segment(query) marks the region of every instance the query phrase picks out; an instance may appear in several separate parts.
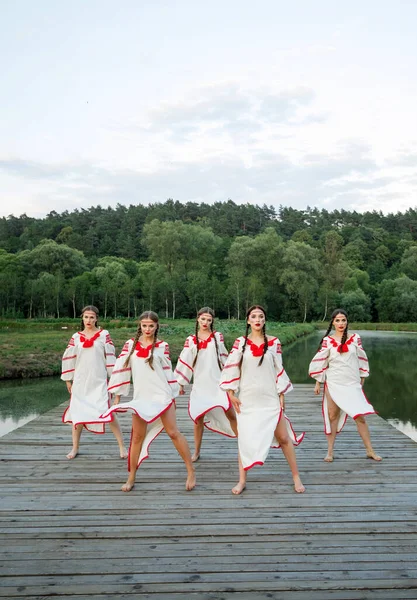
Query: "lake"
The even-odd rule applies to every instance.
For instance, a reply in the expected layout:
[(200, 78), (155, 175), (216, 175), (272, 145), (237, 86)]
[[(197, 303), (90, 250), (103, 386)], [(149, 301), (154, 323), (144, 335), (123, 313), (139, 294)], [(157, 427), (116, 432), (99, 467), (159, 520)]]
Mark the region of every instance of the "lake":
[[(417, 333), (361, 331), (360, 334), (370, 362), (371, 375), (365, 383), (365, 391), (368, 398), (380, 415), (417, 442), (417, 390), (416, 381)], [(21, 426), (45, 412), (69, 399), (65, 384), (58, 377), (26, 380), (4, 381), (0, 383), (0, 436)], [(317, 332), (283, 348), (284, 365), (293, 383), (310, 383), (314, 387), (314, 382), (307, 374), (308, 365), (317, 348), (323, 333)]]

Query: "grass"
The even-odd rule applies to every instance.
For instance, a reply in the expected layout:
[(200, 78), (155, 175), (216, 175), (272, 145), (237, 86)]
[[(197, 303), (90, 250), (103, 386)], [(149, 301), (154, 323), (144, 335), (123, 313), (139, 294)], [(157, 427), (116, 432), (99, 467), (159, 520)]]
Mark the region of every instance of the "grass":
[[(43, 321), (0, 321), (0, 379), (32, 378), (60, 374), (62, 354), (73, 332), (79, 328), (80, 320), (64, 319)], [(187, 336), (194, 333), (195, 321), (186, 319), (177, 321), (161, 320), (160, 338), (168, 342), (170, 346), (172, 361), (175, 365)], [(314, 331), (314, 324), (286, 324), (268, 321), (268, 333), (279, 337), (283, 345), (293, 342), (298, 338)], [(136, 329), (136, 321), (101, 321), (101, 326), (109, 330), (118, 354), (126, 340), (134, 336)], [(216, 321), (216, 329), (224, 334), (226, 345), (229, 350), (237, 337), (244, 334), (245, 324), (241, 321)]]

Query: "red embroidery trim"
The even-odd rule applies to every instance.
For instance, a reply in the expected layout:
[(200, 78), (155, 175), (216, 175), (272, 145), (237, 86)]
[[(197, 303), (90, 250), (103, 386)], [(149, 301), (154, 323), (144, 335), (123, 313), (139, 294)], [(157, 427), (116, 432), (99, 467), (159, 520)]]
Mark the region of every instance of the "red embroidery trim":
[(209, 343), (214, 337), (214, 333), (211, 333), (211, 334), (207, 339), (203, 340), (197, 340), (197, 338), (194, 334), (193, 339), (193, 340), (196, 346), (197, 345), (197, 341), (199, 350), (204, 349), (206, 349)]
[(348, 347), (354, 340), (354, 333), (343, 345), (338, 342), (333, 338), (329, 337), (331, 343), (333, 347), (338, 348), (338, 352), (340, 353), (344, 352), (348, 352)]
[[(259, 357), (263, 356), (265, 343), (263, 343), (259, 346), (257, 345), (248, 338), (247, 339), (247, 343), (249, 346), (254, 357)], [(276, 338), (272, 338), (274, 339), (268, 340), (268, 347), (272, 346)]]
[[(149, 345), (145, 347), (138, 341), (135, 347), (136, 353), (136, 355), (140, 358), (148, 358), (150, 354), (152, 346), (152, 344)], [(162, 341), (156, 342), (155, 347), (158, 347), (162, 342), (160, 342)]]
[(94, 336), (90, 338), (86, 338), (84, 334), (80, 333), (80, 340), (83, 345), (84, 348), (88, 348), (93, 347), (95, 341), (100, 335), (102, 330), (99, 330)]

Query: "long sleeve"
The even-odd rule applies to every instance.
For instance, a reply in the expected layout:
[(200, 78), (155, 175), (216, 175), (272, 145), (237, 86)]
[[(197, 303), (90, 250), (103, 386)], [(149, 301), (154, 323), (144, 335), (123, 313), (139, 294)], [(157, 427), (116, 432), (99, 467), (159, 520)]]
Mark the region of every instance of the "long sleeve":
[(241, 343), (241, 339), (238, 338), (234, 343), (231, 351), (225, 363), (222, 373), (221, 372), (220, 386), (224, 391), (231, 390), (237, 393), (239, 389), (241, 373), (239, 365), (242, 357)]
[(222, 333), (218, 332), (214, 334), (217, 335), (218, 346), (220, 363), (224, 366), (225, 366), (228, 357), (228, 353), (224, 342), (224, 338)]
[(369, 364), (367, 356), (363, 348), (360, 336), (356, 333), (356, 339), (357, 353), (359, 364), (359, 368), (360, 378), (364, 378), (368, 377), (370, 373), (369, 368)]
[(278, 394), (284, 394), (289, 392), (293, 390), (292, 384), (283, 366), (282, 357), (282, 353), (280, 341), (277, 338), (271, 350), (273, 352), (275, 368), (276, 368), (276, 388)]
[(309, 375), (316, 380), (321, 383), (325, 382), (326, 376), (326, 371), (328, 367), (329, 361), (329, 357), (330, 349), (329, 344), (327, 338), (324, 338), (320, 349), (313, 358), (309, 366)]
[(74, 377), (75, 367), (77, 356), (77, 349), (76, 349), (74, 336), (72, 336), (62, 358), (62, 366), (61, 379), (64, 381), (72, 381)]
[(193, 367), (192, 367), (196, 354), (196, 348), (191, 335), (186, 340), (182, 351), (180, 355), (176, 366), (175, 373), (179, 385), (183, 386), (191, 383), (192, 378), (193, 374)]
[(133, 340), (128, 340), (125, 344), (114, 366), (110, 379), (108, 387), (108, 391), (113, 394), (127, 396), (130, 390), (131, 370), (130, 364), (125, 367), (124, 364), (133, 344)]
[(172, 363), (171, 363), (169, 347), (168, 343), (164, 342), (164, 347), (161, 362), (164, 372), (171, 389), (173, 398), (177, 397), (179, 394), (179, 387), (177, 379), (173, 372), (172, 367)]
[(105, 339), (105, 353), (106, 363), (107, 375), (109, 379), (112, 374), (113, 369), (115, 365), (116, 359), (115, 348), (108, 331), (105, 331), (106, 338)]

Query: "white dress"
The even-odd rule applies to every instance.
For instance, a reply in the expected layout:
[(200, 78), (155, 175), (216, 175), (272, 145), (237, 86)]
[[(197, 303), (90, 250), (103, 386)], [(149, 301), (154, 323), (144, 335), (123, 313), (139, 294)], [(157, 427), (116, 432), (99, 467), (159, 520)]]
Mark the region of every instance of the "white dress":
[(139, 341), (130, 358), (128, 366), (123, 366), (134, 343), (134, 338), (126, 342), (118, 358), (110, 380), (108, 389), (111, 394), (125, 396), (129, 394), (131, 377), (133, 381), (133, 399), (129, 402), (123, 402), (108, 409), (101, 417), (103, 421), (111, 420), (113, 412), (127, 412), (129, 409), (149, 424), (138, 461), (138, 467), (149, 455), (149, 447), (152, 442), (164, 429), (160, 416), (170, 408), (179, 392), (179, 386), (173, 374), (168, 345), (165, 341), (158, 341), (155, 346), (153, 356), (153, 370), (146, 361), (150, 354), (152, 345), (144, 347)]
[(243, 336), (236, 340), (222, 372), (221, 383), (221, 388), (225, 390), (232, 389), (241, 402), (240, 411), (237, 415), (238, 431), (238, 446), (243, 467), (246, 471), (257, 464), (262, 465), (268, 455), (270, 447), (279, 448), (279, 443), (274, 434), (276, 428), (281, 419), (284, 418), (288, 434), (294, 445), (298, 445), (302, 441), (304, 434), (297, 436), (289, 420), (280, 406), (279, 393), (286, 393), (292, 390), (292, 385), (282, 365), (281, 345), (278, 338), (273, 338), (268, 341), (268, 348), (261, 365), (258, 364), (263, 352), (264, 344), (257, 346), (248, 339), (243, 358), (242, 369), (238, 369), (245, 340)]
[(224, 343), (223, 334), (216, 332), (211, 334), (207, 340), (199, 341), (199, 349), (197, 361), (194, 367), (192, 366), (197, 355), (197, 341), (195, 335), (189, 336), (179, 357), (175, 372), (179, 384), (183, 386), (190, 383), (193, 377), (193, 384), (188, 407), (190, 417), (195, 422), (203, 416), (205, 428), (230, 437), (236, 437), (225, 414), (231, 405), (227, 393), (219, 387), (221, 372), (218, 361), (214, 336), (216, 336), (217, 345), (220, 363), (223, 367), (228, 355)]
[(330, 336), (324, 338), (321, 347), (312, 360), (309, 367), (309, 375), (324, 385), (322, 405), (325, 432), (328, 436), (331, 432), (326, 395), (326, 388), (332, 399), (340, 409), (340, 415), (337, 426), (337, 434), (341, 431), (349, 415), (355, 420), (357, 417), (377, 413), (368, 401), (363, 391), (360, 379), (369, 376), (369, 367), (367, 357), (358, 334), (351, 334), (346, 343), (346, 352), (339, 353), (340, 343)]
[(63, 423), (82, 424), (88, 431), (101, 434), (105, 432), (105, 424), (100, 420), (100, 416), (109, 406), (109, 396), (107, 388), (107, 380), (110, 376), (115, 363), (115, 349), (109, 334), (107, 330), (101, 329), (89, 340), (80, 332), (74, 333), (63, 355), (61, 379), (65, 381), (73, 381), (69, 407), (65, 411), (62, 418)]

